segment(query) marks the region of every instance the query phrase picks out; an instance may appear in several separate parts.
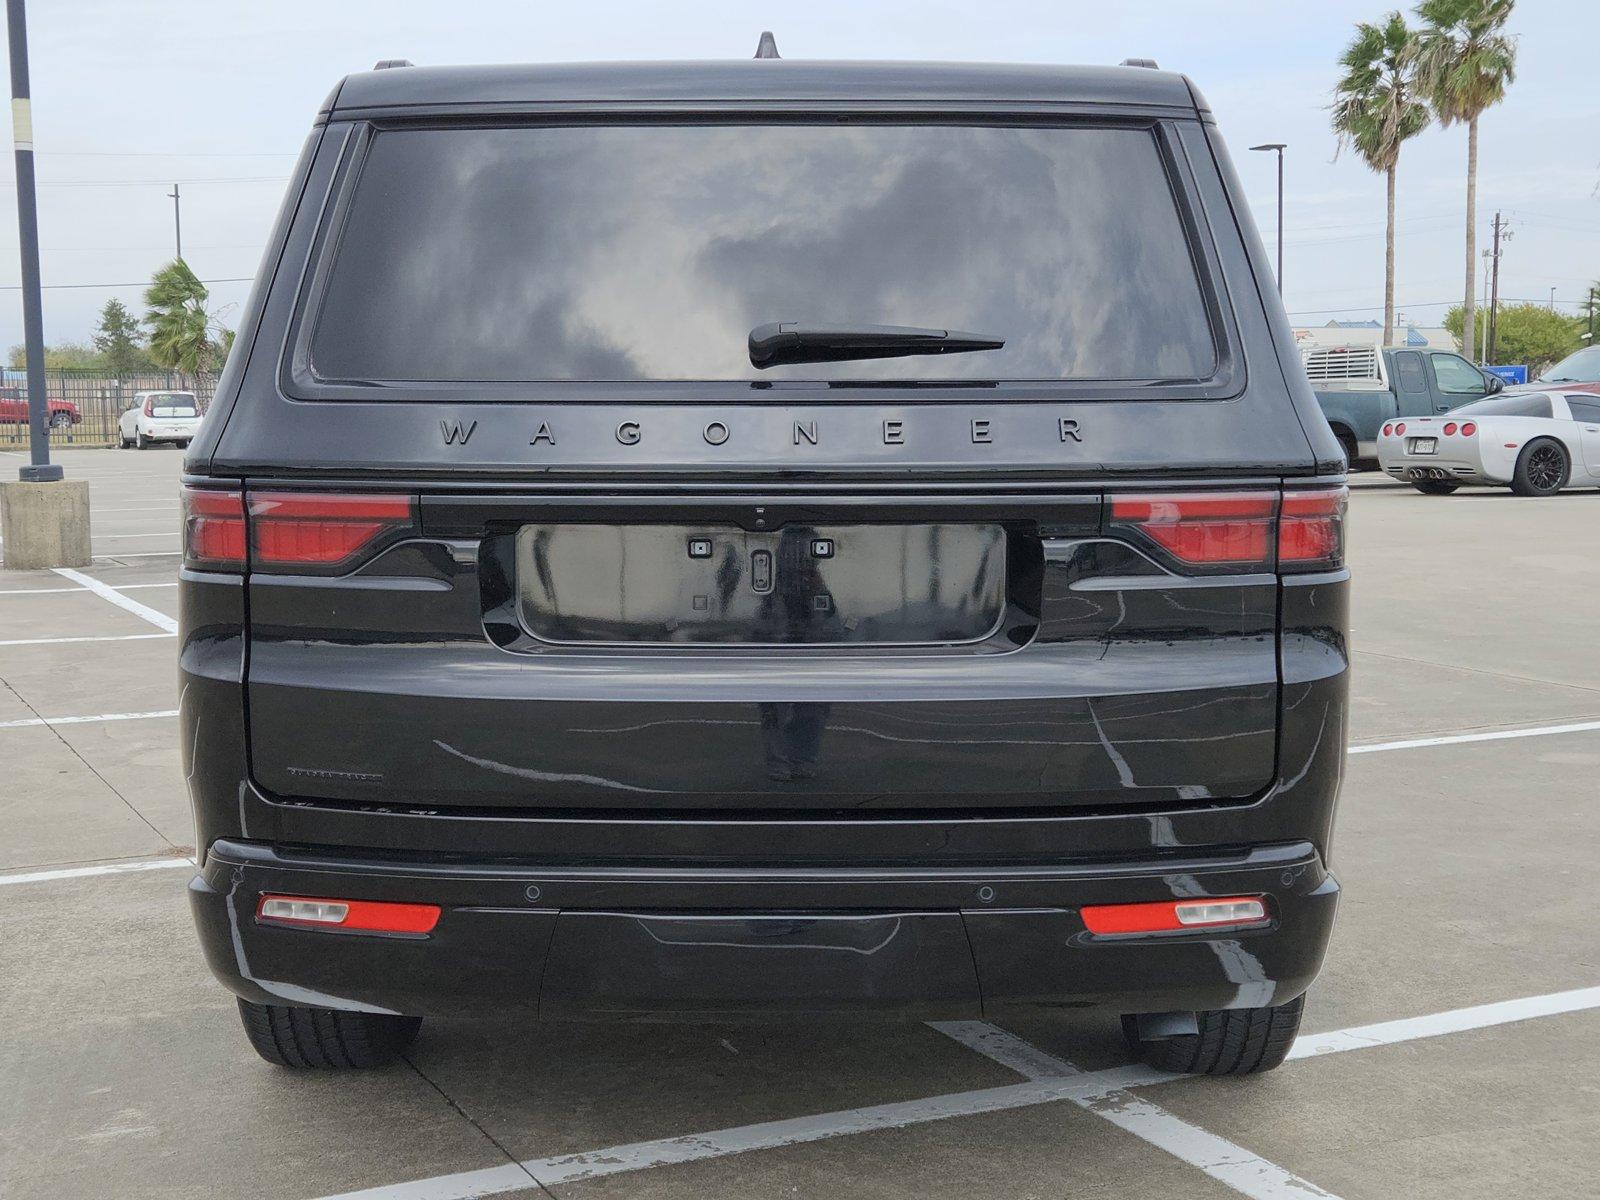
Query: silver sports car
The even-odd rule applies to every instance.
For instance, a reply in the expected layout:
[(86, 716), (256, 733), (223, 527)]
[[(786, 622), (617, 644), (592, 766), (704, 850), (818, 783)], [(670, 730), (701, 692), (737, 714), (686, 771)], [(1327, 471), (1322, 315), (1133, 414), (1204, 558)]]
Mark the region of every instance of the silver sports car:
[(1379, 431), (1377, 450), (1380, 468), (1429, 494), (1449, 494), (1463, 485), (1509, 486), (1519, 496), (1549, 496), (1569, 485), (1600, 486), (1600, 395), (1547, 390), (1508, 393), (1468, 404), (1434, 417), (1408, 417), (1386, 423)]

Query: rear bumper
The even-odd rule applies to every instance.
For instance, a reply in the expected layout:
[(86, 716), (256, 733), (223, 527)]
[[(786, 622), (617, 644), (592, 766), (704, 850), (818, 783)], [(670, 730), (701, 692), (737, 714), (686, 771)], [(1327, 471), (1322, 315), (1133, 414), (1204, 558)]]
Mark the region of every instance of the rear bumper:
[[(1338, 885), (1310, 843), (1276, 844), (1233, 853), (1009, 868), (727, 868), (565, 867), (393, 859), (274, 848), (258, 842), (217, 841), (190, 886), (191, 904), (208, 964), (225, 986), (249, 1000), (437, 1016), (516, 1012), (548, 1018), (665, 1019), (835, 1013), (925, 1018), (973, 1017), (1018, 1009), (1097, 1009), (1112, 1013), (1248, 1007), (1287, 1001), (1307, 989), (1321, 964), (1337, 905)], [(1098, 938), (1087, 932), (1077, 912), (1084, 905), (1205, 896), (1264, 895), (1272, 918), (1262, 928)], [(255, 921), (256, 900), (264, 891), (316, 897), (431, 902), (445, 909), (436, 929), (426, 937), (349, 933), (269, 926)]]

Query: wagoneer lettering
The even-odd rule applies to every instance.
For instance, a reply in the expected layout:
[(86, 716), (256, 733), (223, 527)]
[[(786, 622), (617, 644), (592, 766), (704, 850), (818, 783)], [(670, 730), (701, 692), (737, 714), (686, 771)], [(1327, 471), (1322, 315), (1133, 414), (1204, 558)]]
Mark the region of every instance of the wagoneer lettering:
[(1121, 1020), (1134, 1052), (1167, 1069), (1233, 1075), (1272, 1068), (1286, 1053), (1330, 934), (1339, 890), (1327, 864), (1345, 743), (1347, 672), (1343, 456), (1299, 367), (1255, 231), (1206, 103), (1183, 76), (1144, 69), (762, 61), (383, 70), (348, 77), (316, 119), (214, 402), (185, 458), (181, 646), (183, 740), (201, 866), (189, 890), (202, 948), (263, 1057), (288, 1066), (368, 1066), (395, 1055), (430, 1015), (666, 1020), (838, 1013), (950, 1018), (1070, 1010)]

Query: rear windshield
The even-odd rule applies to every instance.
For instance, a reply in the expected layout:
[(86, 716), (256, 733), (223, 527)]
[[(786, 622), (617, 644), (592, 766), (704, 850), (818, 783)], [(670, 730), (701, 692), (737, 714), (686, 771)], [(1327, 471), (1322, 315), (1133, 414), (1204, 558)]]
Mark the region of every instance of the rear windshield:
[[(1183, 224), (1154, 133), (1138, 128), (840, 124), (571, 126), (388, 130), (375, 133), (358, 177), (311, 335), (311, 366), (324, 381), (971, 380), (1206, 380), (1216, 372), (1216, 349)], [(747, 345), (751, 328), (772, 322), (958, 330), (1004, 341), (1003, 349), (754, 368)]]
[(150, 407), (151, 415), (161, 417), (169, 416), (174, 417), (199, 415), (195, 397), (188, 394), (153, 393), (146, 398)]
[(1541, 394), (1514, 394), (1493, 397), (1461, 406), (1453, 410), (1453, 415), (1498, 415), (1551, 418), (1552, 406), (1548, 397)]

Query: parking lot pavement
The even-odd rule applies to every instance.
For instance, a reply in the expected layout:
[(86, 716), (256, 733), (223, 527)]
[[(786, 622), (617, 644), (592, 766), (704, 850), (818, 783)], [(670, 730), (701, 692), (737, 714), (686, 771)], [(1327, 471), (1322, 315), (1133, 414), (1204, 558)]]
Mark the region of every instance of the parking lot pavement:
[(192, 840), (176, 745), (176, 451), (68, 451), (60, 456), (71, 476), (91, 479), (95, 562), (74, 577), (48, 571), (0, 574), (0, 984), (0, 1195), (22, 1198), (97, 1195), (313, 1200), (358, 1191), (369, 1200), (458, 1197), (897, 1196), (1487, 1197), (1591, 1194), (1600, 1164), (1600, 958), (1587, 865), (1600, 849), (1600, 644), (1584, 628), (1600, 585), (1600, 493), (1529, 502), (1498, 491), (1428, 498), (1373, 475), (1358, 476), (1351, 504), (1355, 664), (1351, 756), (1333, 859), (1347, 891), (1326, 970), (1310, 997), (1299, 1056), (1266, 1078), (1164, 1081), (1130, 1066), (1109, 1021), (1026, 1019), (995, 1027), (821, 1025), (584, 1027), (432, 1021), (404, 1063), (366, 1076), (295, 1075), (260, 1064), (244, 1042), (230, 1001), (201, 965), (183, 898)]

